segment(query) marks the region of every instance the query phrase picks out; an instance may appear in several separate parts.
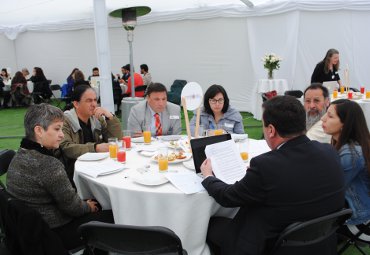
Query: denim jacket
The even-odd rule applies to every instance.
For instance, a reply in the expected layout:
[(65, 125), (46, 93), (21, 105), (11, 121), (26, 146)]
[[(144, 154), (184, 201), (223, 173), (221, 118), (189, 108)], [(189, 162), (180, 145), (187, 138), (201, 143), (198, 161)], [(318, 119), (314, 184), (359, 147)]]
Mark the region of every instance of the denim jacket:
[[(200, 115), (200, 125), (204, 125), (204, 130), (211, 129), (218, 129), (218, 127), (220, 127), (229, 133), (242, 134), (244, 134), (244, 129), (242, 117), (239, 111), (238, 111), (230, 106), (229, 106), (228, 110), (225, 112), (223, 116), (219, 121), (218, 126), (215, 122), (215, 120), (213, 116), (207, 113), (202, 108)], [(194, 135), (196, 122), (196, 112), (195, 110), (193, 118), (191, 119), (190, 124), (191, 134)]]
[(352, 144), (346, 144), (339, 150), (339, 154), (342, 166), (344, 171), (345, 179), (346, 190), (345, 195), (346, 200), (349, 206), (353, 212), (352, 217), (346, 223), (352, 225), (357, 225), (365, 222), (370, 220), (370, 179), (368, 173), (367, 167), (363, 155), (361, 147), (356, 143), (355, 144), (351, 143)]

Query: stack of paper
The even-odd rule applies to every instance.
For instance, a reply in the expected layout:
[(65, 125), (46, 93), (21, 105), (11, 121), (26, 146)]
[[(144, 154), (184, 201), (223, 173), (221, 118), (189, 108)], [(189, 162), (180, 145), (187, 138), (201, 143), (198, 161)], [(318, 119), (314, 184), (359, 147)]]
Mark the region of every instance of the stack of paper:
[(191, 194), (199, 192), (204, 190), (204, 188), (201, 183), (203, 179), (194, 173), (192, 172), (188, 172), (190, 173), (166, 173), (165, 175), (168, 180), (178, 189), (186, 194)]
[(128, 168), (118, 162), (117, 162), (110, 159), (106, 160), (97, 162), (84, 162), (86, 163), (80, 165), (79, 168), (79, 172), (97, 179), (98, 175), (99, 176), (105, 175), (117, 172), (126, 168)]

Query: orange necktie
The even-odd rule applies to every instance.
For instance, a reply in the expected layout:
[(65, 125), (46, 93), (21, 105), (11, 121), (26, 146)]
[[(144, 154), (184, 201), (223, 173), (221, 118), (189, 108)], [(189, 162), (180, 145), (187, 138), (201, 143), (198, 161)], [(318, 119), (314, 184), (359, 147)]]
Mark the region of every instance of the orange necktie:
[(155, 113), (155, 124), (156, 132), (156, 136), (161, 136), (162, 134), (162, 128), (159, 114), (157, 113)]

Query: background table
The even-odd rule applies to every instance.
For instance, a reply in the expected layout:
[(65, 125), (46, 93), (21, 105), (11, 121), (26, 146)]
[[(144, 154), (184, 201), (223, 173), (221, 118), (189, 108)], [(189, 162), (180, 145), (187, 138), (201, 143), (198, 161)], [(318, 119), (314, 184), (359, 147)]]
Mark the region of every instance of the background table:
[(276, 90), (278, 95), (283, 95), (286, 90), (289, 90), (288, 83), (286, 79), (259, 79), (255, 85), (255, 86), (252, 91), (254, 95), (252, 98), (252, 115), (253, 113), (255, 119), (260, 120), (262, 119), (262, 107), (261, 107), (263, 102), (262, 99), (262, 93), (268, 92), (274, 90)]
[[(87, 162), (77, 161), (75, 167), (74, 181), (77, 187), (79, 195), (83, 198), (88, 198), (95, 197), (101, 204), (104, 209), (112, 209), (116, 224), (122, 224), (146, 226), (164, 226), (173, 230), (180, 238), (184, 247), (188, 252), (189, 255), (206, 254), (210, 254), (209, 248), (206, 244), (206, 237), (209, 220), (211, 216), (216, 216), (233, 217), (237, 211), (237, 208), (223, 208), (205, 191), (194, 194), (187, 195), (178, 190), (170, 183), (157, 186), (146, 186), (135, 183), (130, 177), (135, 173), (137, 168), (149, 163), (151, 169), (157, 171), (158, 165), (149, 159), (132, 150), (127, 153), (127, 165), (129, 168), (117, 173), (105, 176), (94, 178), (79, 173), (79, 168)], [(250, 153), (251, 157), (262, 153), (269, 150), (265, 141), (257, 141), (250, 139)], [(169, 165), (169, 170), (181, 172), (192, 171), (186, 169), (182, 163)]]

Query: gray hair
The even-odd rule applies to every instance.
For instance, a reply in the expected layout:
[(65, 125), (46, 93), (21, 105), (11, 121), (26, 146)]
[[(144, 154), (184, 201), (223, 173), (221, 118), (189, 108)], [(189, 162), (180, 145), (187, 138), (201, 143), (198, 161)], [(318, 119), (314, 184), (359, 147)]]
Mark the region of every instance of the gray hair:
[(56, 121), (64, 121), (64, 115), (62, 110), (56, 107), (45, 103), (41, 103), (43, 104), (38, 104), (30, 106), (27, 111), (24, 118), (25, 135), (27, 139), (35, 141), (35, 135), (34, 128), (37, 126), (41, 126), (46, 131), (52, 123)]

